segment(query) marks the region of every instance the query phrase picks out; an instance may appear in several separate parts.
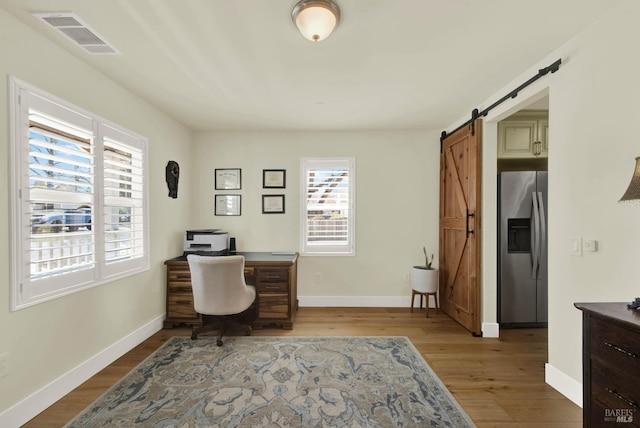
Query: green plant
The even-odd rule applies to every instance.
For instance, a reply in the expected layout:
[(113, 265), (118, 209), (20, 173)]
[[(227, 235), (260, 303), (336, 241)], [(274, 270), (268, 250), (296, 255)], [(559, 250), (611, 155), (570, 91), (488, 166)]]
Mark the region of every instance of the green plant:
[(434, 256), (432, 253), (430, 260), (429, 257), (427, 253), (426, 247), (423, 247), (423, 251), (425, 258), (425, 269), (431, 270), (432, 268), (432, 264)]

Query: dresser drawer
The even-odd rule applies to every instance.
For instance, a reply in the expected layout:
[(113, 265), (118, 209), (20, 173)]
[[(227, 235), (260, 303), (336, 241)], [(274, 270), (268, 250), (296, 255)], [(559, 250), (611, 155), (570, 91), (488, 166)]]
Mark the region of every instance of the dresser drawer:
[(590, 419), (583, 425), (592, 428), (597, 428), (602, 427), (606, 428), (629, 427), (640, 427), (639, 411), (634, 411), (627, 408), (610, 408), (595, 400), (592, 400), (588, 403)]
[(592, 316), (590, 326), (591, 337), (590, 346), (590, 358), (595, 361), (591, 363), (596, 365), (598, 360), (602, 361), (611, 367), (615, 367), (624, 368), (625, 376), (635, 378), (637, 389), (640, 390), (640, 334), (610, 322), (605, 321)]
[[(636, 379), (627, 375), (625, 367), (611, 367), (599, 362), (592, 361), (591, 372), (591, 393), (592, 399), (596, 400), (604, 405), (605, 409), (629, 409), (638, 412), (640, 409), (640, 389)], [(640, 413), (638, 417), (640, 420)]]

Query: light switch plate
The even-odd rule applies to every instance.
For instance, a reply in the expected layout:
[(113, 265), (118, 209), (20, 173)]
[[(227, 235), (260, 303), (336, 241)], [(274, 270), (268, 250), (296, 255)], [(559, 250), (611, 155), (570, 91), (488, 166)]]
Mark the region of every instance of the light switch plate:
[(571, 254), (574, 256), (581, 257), (582, 255), (582, 238), (580, 237), (576, 237), (578, 238), (573, 238), (571, 242)]

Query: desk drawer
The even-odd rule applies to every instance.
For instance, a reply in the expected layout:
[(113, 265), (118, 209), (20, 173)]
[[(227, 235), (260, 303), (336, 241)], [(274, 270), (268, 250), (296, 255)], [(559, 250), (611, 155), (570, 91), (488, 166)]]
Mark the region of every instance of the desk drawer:
[(288, 313), (289, 306), (288, 301), (288, 294), (267, 294), (265, 295), (260, 295), (259, 300), (258, 317), (261, 319), (287, 319), (289, 314)]
[(288, 283), (261, 283), (257, 285), (257, 291), (260, 293), (288, 293)]
[(192, 295), (192, 287), (190, 282), (174, 282), (172, 281), (167, 283), (167, 286), (169, 294), (175, 294), (173, 293), (181, 294), (185, 294)]
[(170, 271), (167, 275), (167, 281), (170, 282), (186, 282), (190, 284), (191, 282), (191, 277), (190, 272), (191, 271), (188, 270), (184, 271)]
[(168, 298), (167, 305), (167, 318), (186, 319), (184, 318), (198, 320), (199, 316), (195, 311), (193, 305), (193, 297), (189, 294), (173, 294), (166, 297)]
[(260, 283), (288, 283), (289, 279), (289, 272), (287, 268), (275, 267), (260, 267), (258, 273), (258, 279)]

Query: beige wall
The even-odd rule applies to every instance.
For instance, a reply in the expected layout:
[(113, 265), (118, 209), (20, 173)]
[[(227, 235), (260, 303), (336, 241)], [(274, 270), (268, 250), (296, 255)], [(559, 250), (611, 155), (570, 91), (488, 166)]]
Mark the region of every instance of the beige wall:
[[(151, 321), (163, 317), (165, 287), (163, 261), (181, 250), (181, 232), (185, 229), (189, 212), (184, 208), (191, 200), (189, 174), (182, 175), (178, 200), (168, 198), (164, 167), (169, 159), (177, 160), (186, 171), (190, 171), (191, 134), (183, 127), (42, 37), (0, 9), (0, 130), (0, 159), (3, 164), (0, 182), (0, 289), (0, 354), (7, 352), (10, 374), (0, 379), (0, 415), (9, 408)], [(151, 235), (151, 268), (148, 272), (14, 312), (9, 312), (10, 284), (10, 229), (8, 81), (9, 74), (147, 137), (149, 141), (149, 175)]]
[[(299, 251), (300, 184), (299, 169), (301, 157), (353, 156), (356, 160), (356, 255), (352, 257), (301, 257), (299, 264), (299, 293), (301, 306), (319, 303), (338, 305), (408, 305), (411, 287), (409, 283), (403, 281), (403, 274), (408, 274), (412, 265), (421, 263), (423, 244), (437, 256), (438, 236), (439, 132), (269, 132), (201, 133), (196, 136), (194, 174), (194, 192), (199, 196), (194, 204), (195, 226), (221, 228), (236, 237), (239, 251)], [(238, 192), (242, 195), (242, 217), (213, 216), (213, 177), (215, 168), (242, 168), (242, 190)], [(261, 194), (285, 193), (286, 209), (283, 215), (262, 215), (261, 210)], [(287, 185), (285, 190), (262, 189), (262, 169), (286, 169)], [(316, 282), (316, 273), (320, 273), (321, 281)]]
[[(11, 373), (0, 380), (0, 414), (147, 323), (162, 316), (164, 309), (164, 260), (180, 253), (182, 232), (188, 228), (220, 227), (238, 238), (239, 250), (298, 250), (299, 160), (301, 156), (355, 156), (357, 164), (357, 255), (353, 257), (306, 257), (300, 260), (299, 292), (302, 298), (334, 297), (332, 301), (380, 301), (370, 297), (387, 296), (386, 302), (408, 299), (410, 285), (401, 280), (410, 265), (420, 262), (422, 244), (437, 252), (438, 132), (343, 132), (201, 133), (192, 138), (190, 132), (0, 10), (0, 74), (6, 83), (0, 86), (0, 123), (8, 124), (6, 76), (11, 74), (149, 138), (151, 207), (151, 271), (16, 312), (9, 312), (10, 251), (8, 130), (0, 134), (0, 157), (5, 163), (0, 192), (4, 209), (0, 209), (0, 272), (3, 291), (0, 295), (0, 354), (8, 351)], [(510, 101), (486, 118), (490, 125), (527, 97), (548, 89), (550, 98), (549, 221), (550, 240), (549, 365), (579, 386), (580, 380), (580, 313), (572, 307), (575, 301), (629, 301), (638, 294), (640, 245), (639, 207), (622, 207), (616, 202), (627, 186), (640, 145), (631, 131), (640, 120), (639, 56), (635, 54), (640, 32), (636, 22), (640, 14), (640, 3), (630, 0), (580, 36), (537, 63), (487, 100), (487, 105), (560, 56), (564, 60), (560, 71), (539, 81), (517, 99)], [(495, 211), (495, 147), (485, 147), (484, 169), (483, 322), (495, 322), (495, 242), (491, 242)], [(243, 213), (241, 217), (213, 217), (213, 169), (227, 167), (243, 168)], [(262, 168), (287, 169), (286, 214), (266, 216), (260, 213), (261, 193), (269, 193), (260, 188)], [(182, 166), (178, 200), (168, 199), (163, 168), (171, 158)], [(579, 258), (570, 255), (570, 239), (578, 236), (599, 241), (599, 251)], [(314, 278), (318, 271), (323, 279), (318, 284)]]

